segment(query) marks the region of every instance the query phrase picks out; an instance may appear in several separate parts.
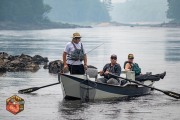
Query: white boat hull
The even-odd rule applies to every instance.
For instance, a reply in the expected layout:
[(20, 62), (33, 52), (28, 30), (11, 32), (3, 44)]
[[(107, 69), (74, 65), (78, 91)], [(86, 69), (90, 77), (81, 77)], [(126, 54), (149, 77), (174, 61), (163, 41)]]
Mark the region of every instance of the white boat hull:
[[(135, 96), (139, 96), (149, 94), (151, 90), (151, 89), (146, 87), (135, 85), (137, 84), (131, 84), (124, 86), (119, 86), (109, 85), (101, 83), (98, 83), (94, 81), (87, 80), (86, 76), (84, 75), (72, 75), (62, 74), (61, 77), (61, 83), (64, 99), (82, 99), (82, 90), (85, 89), (81, 86), (83, 85), (89, 88), (87, 92), (86, 90), (86, 95), (87, 93), (88, 92), (93, 94), (88, 94), (88, 99), (104, 99), (119, 98)], [(149, 84), (150, 86), (154, 83), (150, 82)]]

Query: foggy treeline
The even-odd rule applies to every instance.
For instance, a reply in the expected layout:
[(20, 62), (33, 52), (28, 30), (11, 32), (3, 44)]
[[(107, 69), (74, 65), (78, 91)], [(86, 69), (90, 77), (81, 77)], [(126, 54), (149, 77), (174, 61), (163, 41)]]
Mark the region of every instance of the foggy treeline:
[(180, 0), (168, 0), (168, 6), (169, 8), (167, 12), (167, 17), (171, 19), (172, 21), (173, 22), (180, 23), (180, 12), (179, 14), (180, 10)]
[[(179, 15), (180, 7), (180, 0), (126, 0), (125, 2), (117, 3), (112, 4), (111, 0), (0, 0), (0, 22), (5, 21), (10, 21), (20, 23), (32, 23), (56, 21), (60, 22), (79, 23), (95, 23), (115, 21), (120, 22), (150, 22), (154, 21), (163, 22), (168, 19), (174, 22), (180, 22), (180, 13)], [(110, 10), (109, 8), (110, 5)]]
[(59, 21), (75, 23), (86, 22), (84, 23), (95, 22), (108, 22), (110, 21), (110, 17), (107, 9), (105, 4), (99, 0), (45, 0), (45, 3), (49, 4), (53, 8), (51, 12), (49, 14), (49, 18), (54, 21)]
[(112, 11), (112, 20), (124, 23), (133, 22), (162, 22), (166, 20), (167, 20), (166, 13), (166, 12), (168, 8), (167, 4), (168, 5), (166, 0), (127, 0), (126, 2), (122, 3), (118, 3), (114, 5), (114, 9)]
[(46, 14), (50, 11), (51, 7), (49, 5), (45, 5), (43, 2), (43, 0), (0, 0), (0, 21), (9, 21), (23, 23), (32, 23), (43, 22), (47, 20)]

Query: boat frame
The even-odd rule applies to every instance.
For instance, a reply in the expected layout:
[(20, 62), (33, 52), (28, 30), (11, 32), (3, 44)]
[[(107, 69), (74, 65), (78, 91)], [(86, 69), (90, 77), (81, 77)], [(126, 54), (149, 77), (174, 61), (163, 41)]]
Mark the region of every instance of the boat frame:
[[(124, 85), (108, 85), (110, 84), (96, 82), (96, 79), (98, 78), (90, 78), (87, 74), (85, 75), (60, 74), (59, 72), (59, 82), (61, 82), (61, 86), (63, 93), (63, 98), (67, 100), (71, 100), (82, 99), (86, 101), (100, 99), (108, 99), (133, 97), (146, 95), (151, 93), (151, 88), (146, 87), (141, 85), (138, 85), (134, 83), (129, 83), (129, 82)], [(135, 78), (134, 72), (132, 71), (127, 72), (123, 71), (122, 73), (126, 75), (124, 76), (128, 79), (134, 80)], [(154, 82), (147, 80), (149, 81), (144, 81), (143, 84), (145, 84), (149, 86), (152, 86)]]

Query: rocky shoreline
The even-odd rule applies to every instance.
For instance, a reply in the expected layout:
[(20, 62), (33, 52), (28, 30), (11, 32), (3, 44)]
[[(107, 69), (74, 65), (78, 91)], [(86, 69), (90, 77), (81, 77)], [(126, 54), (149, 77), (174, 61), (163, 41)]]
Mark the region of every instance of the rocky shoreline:
[[(56, 60), (49, 62), (49, 61), (47, 57), (43, 57), (39, 55), (31, 56), (23, 54), (19, 55), (9, 55), (8, 53), (4, 52), (0, 52), (0, 73), (11, 72), (28, 71), (35, 72), (40, 69), (40, 65), (43, 65), (43, 68), (49, 70), (49, 73), (57, 74), (57, 73), (62, 71), (63, 67), (63, 62), (60, 60)], [(88, 68), (97, 68), (91, 65), (88, 65)], [(68, 72), (68, 70), (67, 71), (63, 71), (64, 73)]]
[(40, 69), (39, 65), (43, 64), (47, 64), (48, 60), (49, 61), (47, 57), (43, 57), (39, 55), (36, 55), (32, 57), (28, 55), (23, 54), (19, 55), (14, 55), (16, 56), (10, 55), (7, 54), (9, 53), (1, 52), (0, 53), (0, 72), (4, 72), (8, 71), (9, 72), (26, 71), (36, 71)]
[[(63, 62), (60, 60), (51, 61), (50, 63), (47, 57), (43, 57), (39, 55), (31, 56), (23, 54), (19, 55), (9, 55), (8, 53), (4, 52), (0, 52), (0, 73), (11, 72), (28, 71), (34, 72), (40, 69), (40, 65), (44, 65), (43, 69), (49, 69), (49, 73), (55, 73), (55, 74), (62, 70), (63, 66)], [(49, 62), (49, 64), (47, 63)]]

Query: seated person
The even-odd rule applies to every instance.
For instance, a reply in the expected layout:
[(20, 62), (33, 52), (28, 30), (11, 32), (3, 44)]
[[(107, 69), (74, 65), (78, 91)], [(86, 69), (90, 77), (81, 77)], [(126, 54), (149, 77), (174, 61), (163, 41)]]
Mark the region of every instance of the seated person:
[(112, 63), (107, 63), (104, 67), (102, 71), (100, 71), (100, 75), (105, 77), (103, 78), (101, 78), (97, 79), (97, 82), (110, 84), (115, 85), (119, 85), (119, 78), (116, 77), (109, 74), (110, 73), (114, 74), (115, 75), (120, 76), (121, 72), (121, 68), (120, 64), (117, 63), (117, 57), (114, 53), (113, 56), (112, 54), (110, 58), (111, 62)]
[(166, 74), (166, 72), (164, 72), (160, 74), (151, 75), (151, 71), (150, 73), (142, 74), (141, 73), (141, 69), (138, 65), (138, 64), (133, 62), (134, 58), (134, 55), (133, 54), (129, 54), (128, 57), (128, 62), (127, 60), (124, 64), (124, 67), (125, 71), (134, 71), (135, 73), (135, 80), (140, 81), (144, 81), (148, 80), (157, 81), (161, 79), (163, 79)]

